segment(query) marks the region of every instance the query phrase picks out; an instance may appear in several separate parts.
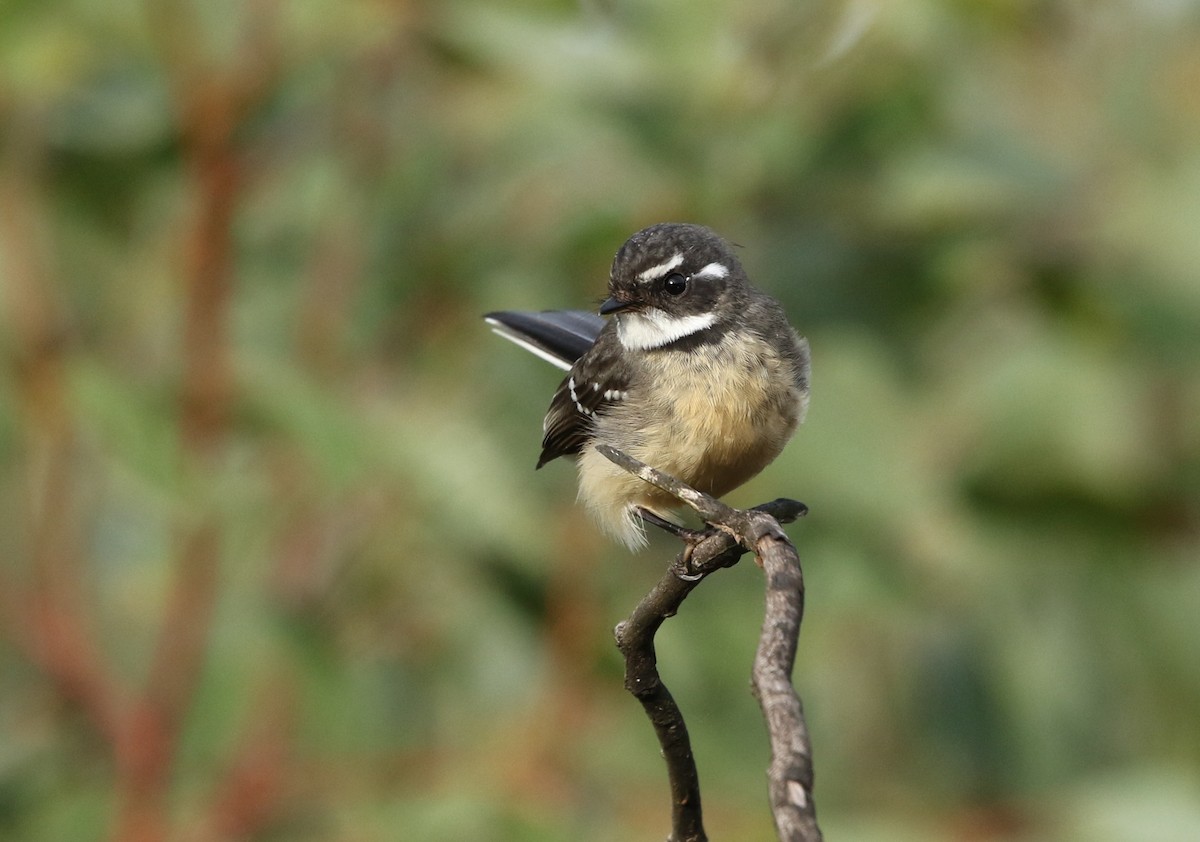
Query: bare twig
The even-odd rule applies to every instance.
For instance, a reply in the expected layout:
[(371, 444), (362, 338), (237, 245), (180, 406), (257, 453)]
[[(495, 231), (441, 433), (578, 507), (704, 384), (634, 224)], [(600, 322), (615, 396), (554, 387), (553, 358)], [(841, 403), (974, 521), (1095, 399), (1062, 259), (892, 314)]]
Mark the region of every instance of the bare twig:
[[(768, 771), (770, 800), (779, 839), (789, 842), (813, 842), (822, 838), (814, 813), (811, 749), (800, 700), (790, 682), (803, 610), (803, 580), (797, 552), (779, 525), (807, 513), (803, 503), (779, 499), (747, 511), (735, 509), (609, 446), (597, 448), (609, 460), (693, 507), (711, 527), (672, 562), (665, 575), (614, 633), (626, 663), (625, 687), (638, 698), (655, 729), (667, 763), (672, 799), (672, 834), (668, 842), (702, 842), (707, 839), (703, 827), (698, 777), (683, 716), (658, 674), (653, 638), (664, 620), (674, 615), (687, 595), (712, 572), (734, 564), (746, 551), (753, 551), (767, 576), (766, 612), (753, 672), (753, 687), (767, 723), (773, 757)], [(685, 563), (690, 577), (677, 575)]]
[(672, 833), (668, 842), (702, 842), (707, 839), (703, 827), (698, 776), (684, 719), (672, 696), (658, 673), (654, 637), (664, 620), (674, 615), (685, 598), (709, 573), (736, 562), (745, 551), (726, 534), (714, 532), (693, 550), (693, 562), (698, 555), (710, 562), (693, 578), (682, 578), (673, 571), (683, 562), (683, 552), (648, 594), (640, 602), (628, 619), (615, 628), (616, 642), (625, 659), (625, 686), (641, 703), (656, 733), (667, 765), (672, 801)]
[(704, 842), (707, 838), (703, 828), (698, 775), (691, 750), (690, 741), (682, 715), (671, 694), (659, 676), (653, 637), (664, 620), (675, 613), (678, 606), (701, 580), (683, 580), (669, 571), (640, 603), (628, 619), (614, 629), (617, 645), (625, 659), (625, 686), (641, 703), (656, 733), (667, 765), (672, 802), (672, 832), (668, 842)]
[(779, 839), (813, 842), (823, 839), (816, 819), (813, 797), (813, 771), (811, 745), (800, 699), (791, 681), (804, 605), (804, 586), (802, 568), (795, 548), (772, 518), (751, 513), (751, 530), (747, 537), (764, 569), (767, 584), (765, 618), (754, 662), (752, 685), (767, 724), (771, 747), (771, 761), (768, 773), (770, 801)]

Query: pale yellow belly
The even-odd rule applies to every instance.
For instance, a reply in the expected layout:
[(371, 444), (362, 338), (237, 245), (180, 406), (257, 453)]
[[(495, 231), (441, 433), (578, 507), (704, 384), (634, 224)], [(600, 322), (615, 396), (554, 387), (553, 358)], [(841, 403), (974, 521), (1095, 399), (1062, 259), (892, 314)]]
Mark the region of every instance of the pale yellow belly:
[[(802, 409), (799, 395), (782, 386), (792, 380), (769, 361), (731, 373), (727, 366), (723, 377), (706, 370), (674, 370), (674, 378), (662, 378), (653, 398), (636, 411), (620, 408), (597, 420), (597, 441), (612, 445), (706, 493), (721, 497), (758, 473), (780, 453), (797, 426)], [(679, 507), (679, 501), (610, 463), (589, 447), (580, 456), (580, 496), (601, 520), (615, 518), (617, 513), (603, 510), (641, 506), (660, 512)]]

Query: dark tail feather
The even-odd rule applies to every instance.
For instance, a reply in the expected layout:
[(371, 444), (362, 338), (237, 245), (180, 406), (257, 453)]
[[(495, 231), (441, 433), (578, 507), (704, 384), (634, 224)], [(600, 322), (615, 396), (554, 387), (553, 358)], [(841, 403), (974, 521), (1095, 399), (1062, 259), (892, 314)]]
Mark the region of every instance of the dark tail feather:
[(484, 318), (494, 332), (566, 371), (593, 345), (606, 320), (591, 312), (572, 310), (534, 312), (502, 311), (485, 314)]

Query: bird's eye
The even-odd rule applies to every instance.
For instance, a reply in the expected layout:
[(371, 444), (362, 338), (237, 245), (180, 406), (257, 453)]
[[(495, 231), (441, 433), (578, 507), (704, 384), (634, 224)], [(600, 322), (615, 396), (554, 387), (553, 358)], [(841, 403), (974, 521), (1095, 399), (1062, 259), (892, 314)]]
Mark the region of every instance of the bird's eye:
[(676, 296), (683, 294), (687, 288), (687, 279), (683, 274), (677, 273), (672, 273), (665, 278), (663, 284), (663, 288), (669, 295)]

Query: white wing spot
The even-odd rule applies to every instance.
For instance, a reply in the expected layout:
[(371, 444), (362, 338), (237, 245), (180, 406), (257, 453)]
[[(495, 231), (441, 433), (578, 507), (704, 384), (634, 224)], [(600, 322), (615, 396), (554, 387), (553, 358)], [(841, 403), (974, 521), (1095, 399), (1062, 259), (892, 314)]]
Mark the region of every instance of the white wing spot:
[[(568, 387), (570, 396), (578, 412), (583, 415), (591, 417), (595, 415), (594, 411), (589, 411), (581, 402), (577, 394), (574, 376), (572, 375), (568, 380)], [(598, 386), (593, 383), (594, 389), (598, 391)]]

